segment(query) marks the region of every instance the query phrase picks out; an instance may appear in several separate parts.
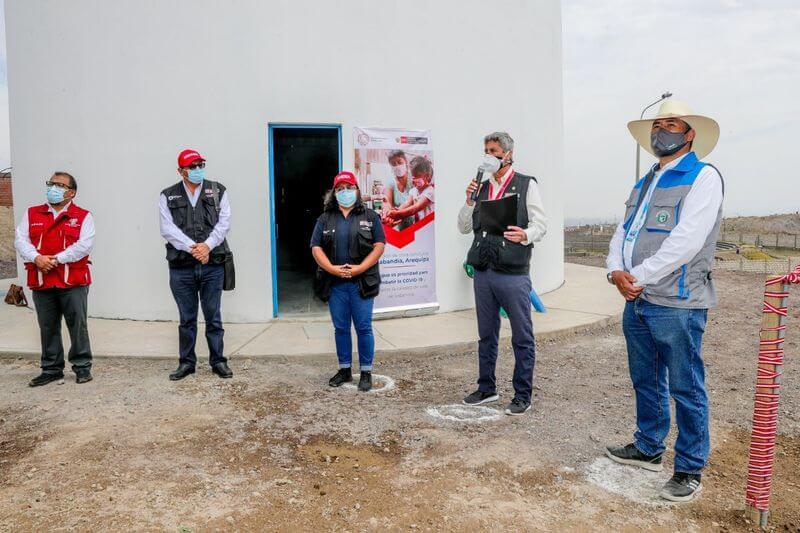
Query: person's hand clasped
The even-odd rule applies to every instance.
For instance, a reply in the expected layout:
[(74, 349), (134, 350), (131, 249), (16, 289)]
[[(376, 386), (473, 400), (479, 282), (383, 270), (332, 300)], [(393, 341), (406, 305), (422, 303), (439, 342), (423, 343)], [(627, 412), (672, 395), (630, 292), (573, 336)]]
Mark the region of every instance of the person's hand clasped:
[(364, 270), (365, 270), (361, 264), (357, 264), (359, 265), (347, 265), (349, 268), (352, 277), (355, 277), (360, 275), (363, 274)]
[(636, 278), (629, 273), (619, 270), (612, 272), (611, 278), (621, 295), (628, 301), (633, 301), (640, 295), (643, 290), (643, 287), (635, 286)]
[(45, 273), (50, 271), (57, 266), (57, 261), (54, 256), (39, 255), (34, 259), (34, 263), (38, 269)]
[(209, 261), (210, 253), (210, 249), (208, 245), (204, 243), (197, 243), (191, 246), (192, 252), (192, 256), (202, 264), (206, 265)]
[(515, 243), (521, 243), (527, 239), (527, 235), (523, 229), (517, 226), (508, 226), (508, 231), (505, 231), (503, 235), (505, 239)]
[(353, 274), (352, 271), (352, 267), (348, 264), (343, 265), (334, 265), (334, 271), (337, 276), (341, 278), (346, 279), (352, 278)]

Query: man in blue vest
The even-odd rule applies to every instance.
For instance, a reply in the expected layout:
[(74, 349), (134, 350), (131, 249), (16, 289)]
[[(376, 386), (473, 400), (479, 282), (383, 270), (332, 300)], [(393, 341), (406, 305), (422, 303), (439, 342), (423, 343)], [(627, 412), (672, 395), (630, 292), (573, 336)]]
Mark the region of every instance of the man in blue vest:
[(635, 392), (637, 428), (631, 444), (607, 447), (606, 454), (615, 462), (661, 472), (664, 441), (670, 429), (670, 394), (675, 402), (678, 433), (675, 445), (674, 474), (661, 490), (660, 496), (670, 501), (683, 502), (692, 500), (701, 489), (701, 472), (707, 462), (709, 451), (708, 407), (701, 347), (708, 309), (716, 305), (716, 293), (711, 276), (716, 242), (721, 222), (724, 187), (721, 175), (712, 165), (698, 161), (713, 151), (719, 136), (719, 125), (712, 119), (696, 114), (684, 103), (668, 100), (662, 104), (655, 119), (630, 121), (628, 128), (639, 144), (658, 158), (658, 162), (636, 183), (626, 203), (626, 212), (611, 241), (607, 261), (608, 281), (615, 285), (626, 301), (623, 319), (623, 331), (627, 345), (629, 370)]
[[(532, 288), (530, 276), (530, 265), (533, 243), (540, 241), (546, 231), (546, 220), (536, 178), (515, 171), (513, 164), (514, 141), (507, 132), (495, 132), (484, 137), (485, 150), (482, 168), (488, 179), (479, 184), (473, 180), (466, 191), (466, 202), (458, 214), (458, 228), (462, 234), (474, 233), (474, 239), (467, 256), (467, 263), (474, 267), (474, 289), (479, 338), (478, 352), (479, 366), (478, 389), (462, 400), (465, 405), (478, 405), (498, 400), (495, 375), (500, 327), (500, 307), (504, 308), (508, 315), (512, 331), (512, 343), (515, 359), (513, 378), (514, 397), (505, 410), (506, 414), (513, 416), (522, 415), (530, 409), (531, 405), (535, 359), (535, 345), (532, 325), (530, 295)], [(500, 199), (508, 196), (517, 196), (516, 224), (508, 226), (501, 236), (482, 230), (481, 206), (483, 202)], [(477, 188), (477, 201), (472, 200)]]

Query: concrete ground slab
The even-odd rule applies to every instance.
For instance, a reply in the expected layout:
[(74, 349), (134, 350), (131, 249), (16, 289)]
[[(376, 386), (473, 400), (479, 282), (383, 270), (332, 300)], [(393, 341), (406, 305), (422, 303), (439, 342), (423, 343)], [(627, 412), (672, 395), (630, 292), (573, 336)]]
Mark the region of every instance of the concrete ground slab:
[[(603, 269), (575, 264), (565, 264), (565, 284), (555, 291), (541, 296), (548, 313), (533, 313), (534, 329), (538, 339), (549, 338), (588, 328), (601, 327), (619, 320), (624, 302), (613, 286), (606, 283)], [(260, 324), (225, 324), (225, 352), (228, 357), (258, 357), (279, 358), (303, 356), (328, 360), (335, 355), (333, 328), (327, 313), (314, 316), (293, 317)], [(406, 357), (425, 353), (434, 348), (466, 349), (478, 342), (474, 308), (458, 311), (403, 318), (376, 320), (373, 324), (378, 357), (402, 356)], [(176, 322), (156, 322), (90, 318), (89, 328), (95, 357), (135, 357), (177, 359), (178, 338)], [(39, 332), (34, 310), (0, 305), (0, 355), (38, 357), (40, 351)], [(208, 352), (200, 323), (197, 350), (200, 362), (207, 358)], [(508, 320), (503, 319), (501, 329), (501, 344), (508, 345), (511, 333)], [(12, 280), (2, 280), (0, 290), (3, 294)], [(70, 345), (64, 327), (65, 347)]]

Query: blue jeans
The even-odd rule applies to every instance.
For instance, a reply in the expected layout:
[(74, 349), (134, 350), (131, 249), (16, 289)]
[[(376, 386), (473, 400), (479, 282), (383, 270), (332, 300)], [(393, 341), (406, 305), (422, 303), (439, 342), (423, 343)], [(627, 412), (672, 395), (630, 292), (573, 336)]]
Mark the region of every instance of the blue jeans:
[(198, 296), (206, 323), (205, 334), (209, 348), (211, 365), (228, 361), (223, 355), (223, 338), (224, 332), (220, 307), (224, 276), (224, 265), (202, 265), (198, 263), (196, 266), (185, 268), (170, 268), (170, 287), (178, 308), (180, 320), (179, 325), (179, 352), (180, 362), (195, 366), (197, 359), (195, 349), (197, 330), (198, 306)]
[(329, 307), (335, 331), (335, 341), (338, 359), (340, 368), (350, 368), (352, 364), (352, 351), (351, 322), (355, 327), (357, 337), (360, 371), (371, 371), (374, 357), (374, 338), (372, 328), (372, 317), (374, 298), (362, 298), (359, 291), (358, 282), (338, 282), (332, 285), (329, 303)]
[(704, 364), (701, 355), (701, 345), (707, 317), (707, 309), (683, 309), (660, 306), (639, 298), (626, 304), (623, 317), (623, 330), (627, 345), (630, 373), (636, 397), (637, 430), (634, 436), (634, 445), (645, 455), (657, 455), (665, 450), (664, 441), (670, 429), (670, 415), (669, 394), (675, 401), (678, 435), (675, 445), (674, 472), (699, 473), (706, 464), (710, 448), (708, 424), (708, 402), (705, 386)]
[(526, 402), (531, 401), (535, 360), (535, 344), (532, 324), (530, 294), (532, 288), (530, 277), (526, 274), (517, 275), (500, 273), (490, 270), (474, 272), (474, 288), (479, 337), (478, 353), (479, 357), (479, 368), (478, 389), (482, 392), (496, 393), (495, 367), (498, 355), (498, 346), (501, 321), (499, 313), (500, 307), (504, 308), (508, 314), (512, 332), (512, 343), (515, 359), (513, 382), (516, 397)]

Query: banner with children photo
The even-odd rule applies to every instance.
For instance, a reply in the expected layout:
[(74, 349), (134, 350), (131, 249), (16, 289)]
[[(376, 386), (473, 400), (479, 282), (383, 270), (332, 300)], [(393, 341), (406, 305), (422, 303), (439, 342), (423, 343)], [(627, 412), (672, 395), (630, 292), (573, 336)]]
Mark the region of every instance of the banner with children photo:
[(435, 192), (434, 163), (430, 131), (380, 128), (368, 128), (354, 127), (355, 169), (363, 199), (367, 206), (380, 213), (386, 236), (386, 250), (380, 261), (381, 279), (381, 291), (375, 302), (375, 311), (392, 311), (436, 306), (434, 221), (435, 215)]

